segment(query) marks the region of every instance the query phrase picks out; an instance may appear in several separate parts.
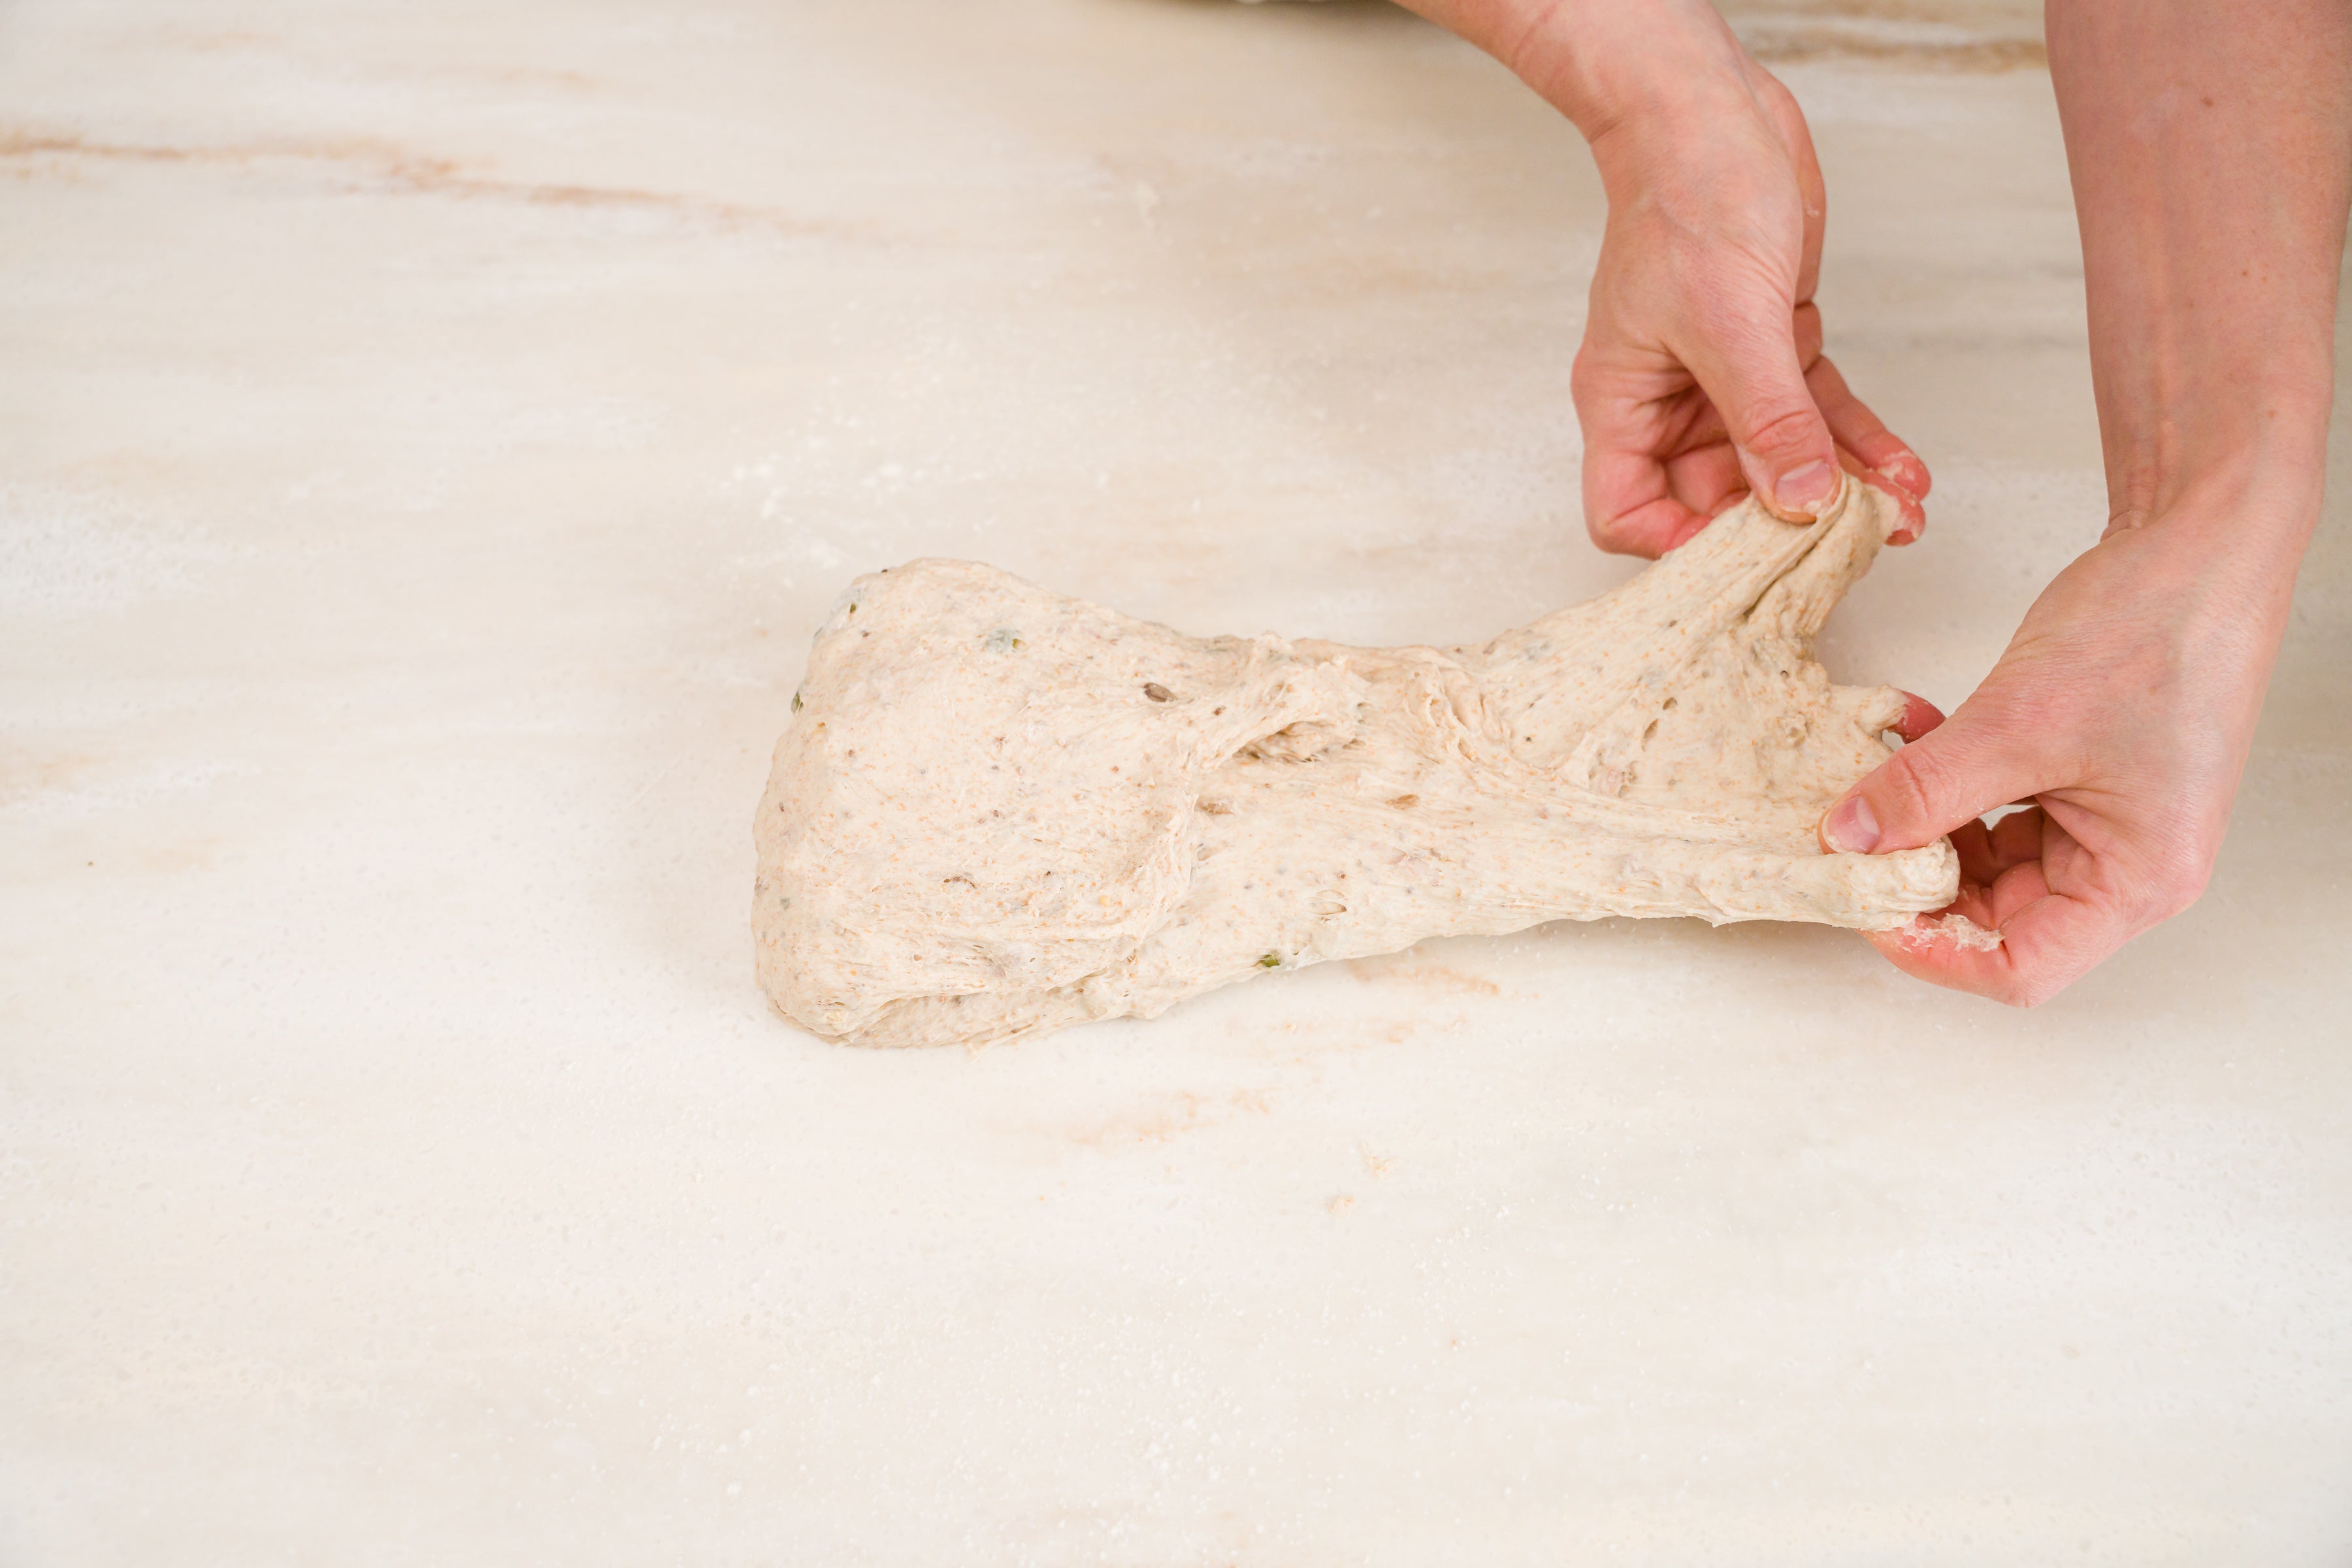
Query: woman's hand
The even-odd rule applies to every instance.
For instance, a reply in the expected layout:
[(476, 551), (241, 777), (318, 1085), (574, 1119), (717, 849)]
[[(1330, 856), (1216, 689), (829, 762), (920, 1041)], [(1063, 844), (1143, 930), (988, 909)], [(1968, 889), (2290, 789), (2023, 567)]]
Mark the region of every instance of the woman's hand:
[(1917, 538), (1930, 478), (1923, 463), (1853, 395), (1822, 350), (1821, 312), (1813, 302), (1825, 213), (1822, 184), (1801, 112), (1782, 84), (1741, 55), (1736, 79), (1671, 116), (1618, 121), (1592, 142), (1610, 194), (1609, 216), (1572, 386), (1585, 443), (1581, 489), (1589, 532), (1603, 549), (1654, 558), (1682, 543), (1732, 501), (1752, 489), (1779, 515), (1794, 520), (1814, 516), (1839, 493), (1839, 467), (1874, 480), (1901, 504), (1905, 522), (1893, 542)]
[(1854, 396), (1822, 350), (1821, 315), (1813, 303), (1825, 214), (1822, 183), (1805, 121), (1788, 89), (1748, 57), (1707, 0), (1405, 0), (1405, 4), (1496, 56), (1578, 125), (1591, 144), (1609, 196), (1609, 216), (1572, 386), (1585, 443), (1582, 491), (1589, 532), (1604, 550), (1655, 557), (1681, 543), (1750, 489), (1783, 518), (1810, 519), (1838, 494), (1840, 467), (1870, 479), (1898, 500), (1906, 521), (1895, 542), (1917, 537), (1929, 480), (1924, 464)]
[[(2332, 340), (2347, 211), (2352, 211), (2352, 13), (2337, 0), (2279, 0), (2258, 7), (2206, 0), (2118, 6), (2101, 0), (2050, 0), (2046, 26), (2084, 242), (2092, 358), (2113, 520), (2105, 537), (2044, 591), (1994, 670), (1953, 716), (1866, 778), (1822, 823), (1825, 846), (1899, 849), (1951, 831), (1965, 875), (1958, 911), (2002, 934), (1999, 951), (1975, 952), (1912, 934), (1875, 939), (1897, 965), (1924, 978), (2025, 1005), (2042, 1000), (2199, 895), (2213, 865), (2287, 615), (2296, 565), (2318, 518), (2333, 384)], [(1979, 812), (2030, 796), (2034, 807), (1985, 828)]]
[[(2169, 516), (2113, 529), (2042, 592), (1993, 671), (1951, 717), (1910, 742), (1825, 815), (1821, 835), (1827, 849), (1871, 852), (1918, 847), (1949, 833), (1963, 868), (1956, 911), (2003, 939), (1991, 952), (1965, 949), (1920, 927), (1871, 937), (1899, 968), (1926, 980), (2023, 1005), (2044, 1000), (2143, 931), (2187, 908), (2201, 892), (2215, 861), (2287, 614), (2294, 564), (2262, 542), (2295, 536), (2318, 506), (2305, 476), (2250, 471), (2185, 494)], [(2029, 800), (2034, 804), (1986, 827), (1980, 813)]]
[[(1985, 684), (1939, 728), (1921, 702), (1906, 747), (1824, 816), (1826, 847), (1892, 851), (1952, 833), (1966, 879), (1956, 910), (2002, 933), (1998, 952), (1960, 949), (1916, 931), (1874, 939), (1900, 966), (1925, 978), (2025, 1004), (2042, 999), (2197, 895), (2211, 868), (2283, 628), (2296, 564), (2316, 520), (2333, 384), (2332, 331), (2352, 183), (2352, 12), (2338, 0), (2172, 0), (2126, 6), (2102, 0), (2047, 0), (2049, 50), (2083, 231), (2093, 364), (2113, 521), (2105, 539), (2051, 584)], [(1654, 557), (1680, 544), (1744, 489), (1788, 518), (1808, 516), (1836, 491), (1833, 463), (1874, 480), (1904, 504), (1904, 537), (1916, 537), (1928, 475), (1823, 360), (1813, 294), (1822, 232), (1822, 183), (1802, 117), (1783, 87), (1747, 58), (1706, 0), (1405, 0), (1501, 59), (1576, 122), (1594, 149), (1611, 209), (1573, 387), (1585, 437), (1584, 500), (1590, 531), (1603, 548)], [(1979, 814), (2030, 796), (2032, 808), (1986, 828)]]

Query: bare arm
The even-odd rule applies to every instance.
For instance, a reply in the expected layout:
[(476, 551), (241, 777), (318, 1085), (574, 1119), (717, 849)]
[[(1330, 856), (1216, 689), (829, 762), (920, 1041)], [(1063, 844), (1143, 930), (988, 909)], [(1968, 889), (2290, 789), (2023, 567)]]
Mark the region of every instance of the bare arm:
[[(1831, 847), (1885, 850), (1916, 846), (1951, 831), (1965, 870), (1960, 910), (2003, 931), (2003, 948), (1977, 953), (1893, 936), (1879, 944), (1900, 966), (1934, 981), (2027, 1004), (2049, 996), (2136, 934), (2193, 902), (2210, 874), (2285, 621), (2295, 568), (2318, 515), (2331, 386), (2334, 314), (2352, 178), (2352, 10), (2340, 0), (2047, 0), (2048, 37), (2084, 242), (2095, 384), (2111, 501), (2107, 532), (2045, 590), (1993, 672), (1952, 718), (1864, 781), (1823, 823)], [(2030, 795), (2037, 805), (1984, 829), (1979, 813)]]
[(2262, 465), (2285, 469), (2311, 488), (2302, 510), (2246, 519), (2247, 526), (2275, 528), (2296, 551), (2315, 517), (2332, 384), (2332, 335), (2352, 173), (2352, 11), (2339, 0), (2049, 0), (2048, 37), (2084, 246), (2095, 379), (2115, 527), (2131, 527), (2179, 514), (2184, 492), (2227, 470)]

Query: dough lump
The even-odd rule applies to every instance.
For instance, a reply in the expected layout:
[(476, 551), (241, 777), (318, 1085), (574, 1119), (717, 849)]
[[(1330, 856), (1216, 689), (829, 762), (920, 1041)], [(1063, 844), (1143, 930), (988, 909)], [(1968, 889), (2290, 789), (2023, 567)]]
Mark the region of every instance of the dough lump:
[(980, 563), (926, 559), (857, 579), (821, 629), (755, 821), (757, 975), (779, 1011), (820, 1036), (867, 1045), (976, 1044), (1118, 1015), (1150, 1016), (1202, 990), (1314, 963), (1392, 952), (1437, 935), (1510, 932), (1552, 920), (1633, 915), (1814, 921), (1864, 930), (1896, 928), (1954, 900), (1958, 868), (1948, 842), (1883, 856), (1822, 854), (1815, 832), (1824, 808), (1884, 758), (1906, 700), (1895, 689), (1835, 687), (1808, 650), (1832, 607), (1868, 565), (1897, 516), (1880, 492), (1850, 480), (1836, 507), (1811, 526), (1790, 526), (1746, 501), (1621, 588), (1474, 647), (1370, 649), (1272, 637), (1196, 638), (1041, 588)]

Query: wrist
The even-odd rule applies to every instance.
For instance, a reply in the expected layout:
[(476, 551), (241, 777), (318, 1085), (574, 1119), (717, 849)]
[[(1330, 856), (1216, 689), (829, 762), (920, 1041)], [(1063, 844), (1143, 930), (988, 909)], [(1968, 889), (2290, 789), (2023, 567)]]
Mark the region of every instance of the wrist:
[(2331, 389), (2324, 380), (2280, 378), (2258, 390), (2227, 400), (2204, 397), (2205, 408), (2177, 411), (2136, 423), (2142, 427), (2106, 440), (2110, 517), (2106, 533), (2151, 526), (2179, 532), (2228, 531), (2233, 549), (2247, 550), (2261, 538), (2299, 556), (2319, 518), (2326, 468)]
[(1494, 56), (1578, 127), (1593, 153), (1613, 208), (1689, 169), (1714, 165), (1760, 121), (1756, 68), (1708, 0), (1400, 0), (1402, 5)]
[(1522, 5), (1516, 33), (1497, 53), (1518, 77), (1575, 124), (1591, 147), (1607, 182), (1615, 171), (1654, 164), (1704, 134), (1700, 129), (1727, 110), (1754, 112), (1745, 53), (1712, 5), (1702, 0), (1567, 0), (1547, 5)]

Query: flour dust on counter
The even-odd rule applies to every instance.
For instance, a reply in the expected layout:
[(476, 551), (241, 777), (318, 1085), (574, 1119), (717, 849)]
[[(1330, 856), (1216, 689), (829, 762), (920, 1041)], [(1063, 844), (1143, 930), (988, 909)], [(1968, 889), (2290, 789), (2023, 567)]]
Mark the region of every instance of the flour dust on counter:
[[(1473, 647), (1370, 649), (1273, 637), (1192, 638), (970, 563), (927, 559), (858, 579), (821, 629), (757, 816), (754, 928), (760, 981), (780, 1012), (818, 1035), (874, 1046), (994, 1041), (1105, 1016), (1151, 1016), (1200, 991), (1314, 963), (1395, 952), (1434, 935), (1510, 933), (1551, 920), (1627, 916), (1812, 921), (1867, 931), (1902, 928), (1954, 899), (1958, 868), (1948, 842), (1882, 857), (1822, 853), (1815, 831), (1823, 810), (1884, 758), (1908, 699), (1895, 688), (1840, 688), (1811, 657), (1811, 639), (1898, 520), (1882, 493), (1853, 480), (1825, 516), (1794, 526), (1747, 500), (1624, 586)], [(1947, 922), (1923, 928), (1923, 940), (1980, 939)]]

